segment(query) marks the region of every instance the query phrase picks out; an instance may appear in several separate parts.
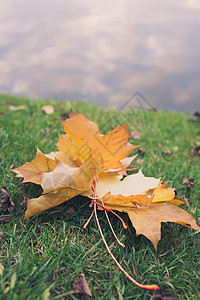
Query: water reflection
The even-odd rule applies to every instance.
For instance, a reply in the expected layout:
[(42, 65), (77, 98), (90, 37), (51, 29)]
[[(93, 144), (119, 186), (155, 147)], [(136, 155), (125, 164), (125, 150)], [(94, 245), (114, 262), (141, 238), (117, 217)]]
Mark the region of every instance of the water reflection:
[(162, 2), (158, 0), (143, 1), (133, 0), (115, 1), (71, 0), (7, 0), (0, 8), (0, 91), (15, 94), (24, 95), (36, 98), (83, 99), (99, 104), (121, 106), (131, 94), (139, 90), (152, 105), (159, 109), (190, 111), (199, 109), (200, 81), (200, 41), (199, 37), (200, 21), (200, 2), (196, 0), (179, 0), (175, 2), (171, 0)]

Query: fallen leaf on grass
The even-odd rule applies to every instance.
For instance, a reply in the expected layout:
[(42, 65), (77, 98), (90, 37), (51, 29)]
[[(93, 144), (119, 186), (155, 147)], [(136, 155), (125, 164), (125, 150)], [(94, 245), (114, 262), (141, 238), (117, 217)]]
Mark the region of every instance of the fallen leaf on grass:
[(36, 158), (30, 162), (27, 162), (22, 166), (16, 169), (14, 169), (10, 170), (14, 172), (18, 175), (15, 177), (22, 177), (24, 178), (23, 183), (28, 182), (32, 182), (38, 184), (42, 183), (41, 182), (41, 175), (45, 172), (49, 172), (54, 170), (56, 166), (56, 163), (54, 158), (49, 158), (49, 156), (44, 154), (38, 149), (37, 150)]
[(0, 222), (8, 223), (10, 221), (11, 215), (15, 206), (10, 196), (6, 187), (1, 187), (3, 188), (0, 188), (1, 197), (0, 208)]
[(91, 291), (90, 290), (89, 285), (83, 273), (78, 277), (77, 277), (74, 283), (73, 288), (74, 294), (85, 294), (90, 297), (92, 297)]
[[(162, 184), (162, 180), (150, 177), (145, 177), (140, 170), (137, 174), (127, 175), (126, 172), (129, 165), (135, 157), (127, 157), (137, 146), (130, 144), (128, 141), (130, 134), (125, 125), (120, 125), (103, 136), (100, 132), (97, 123), (89, 120), (82, 114), (76, 115), (73, 111), (71, 117), (63, 122), (65, 134), (60, 136), (57, 145), (59, 151), (48, 154), (43, 154), (39, 149), (34, 160), (14, 170), (18, 177), (24, 177), (24, 182), (32, 182), (41, 185), (43, 189), (43, 193), (39, 198), (35, 198), (28, 201), (25, 219), (35, 215), (47, 209), (58, 205), (74, 197), (79, 194), (90, 198), (94, 208), (93, 213), (95, 216), (100, 233), (108, 251), (118, 266), (130, 280), (140, 287), (146, 289), (157, 290), (159, 286), (153, 285), (148, 285), (144, 286), (138, 283), (130, 276), (125, 271), (119, 264), (111, 252), (103, 236), (98, 219), (97, 214), (96, 207), (112, 212), (117, 211), (127, 213), (132, 223), (136, 230), (136, 234), (142, 234), (148, 238), (153, 244), (156, 250), (161, 236), (161, 222), (174, 222), (194, 229), (200, 232), (200, 229), (191, 215), (177, 205), (185, 203), (176, 198), (174, 189), (167, 187), (167, 184)], [(139, 152), (143, 154), (147, 151), (140, 148)]]
[(46, 105), (42, 107), (41, 110), (46, 114), (53, 114), (54, 112), (54, 107), (51, 105)]
[(142, 234), (148, 238), (153, 244), (156, 250), (157, 248), (157, 244), (161, 237), (161, 222), (174, 222), (194, 229), (200, 232), (200, 227), (198, 227), (194, 219), (191, 215), (177, 205), (185, 203), (182, 201), (175, 198), (175, 191), (171, 188), (167, 188), (167, 185), (161, 185), (160, 179), (145, 177), (141, 171), (136, 174), (127, 176), (123, 180), (118, 174), (105, 174), (103, 173), (99, 175), (99, 179), (97, 183), (96, 193), (99, 199), (99, 203), (104, 205), (107, 209), (116, 210), (127, 213), (132, 223), (136, 230), (137, 235)]
[(63, 122), (66, 135), (60, 135), (57, 145), (59, 151), (48, 154), (43, 154), (38, 148), (35, 160), (26, 163), (22, 166), (13, 170), (17, 175), (17, 177), (24, 177), (23, 182), (31, 182), (42, 185), (44, 191), (41, 197), (29, 200), (25, 217), (27, 218), (47, 209), (58, 205), (79, 194), (92, 188), (94, 179), (98, 176), (101, 171), (107, 171), (111, 168), (116, 169), (117, 172), (123, 169), (127, 169), (127, 165), (133, 160), (126, 157), (137, 147), (127, 142), (130, 135), (125, 126), (120, 125), (110, 132), (105, 135), (101, 135), (96, 122), (92, 122), (86, 118), (83, 114), (79, 115), (72, 113), (71, 118)]
[(187, 191), (188, 193), (190, 189), (191, 190), (193, 188), (194, 184), (194, 180), (195, 179), (191, 178), (184, 177), (183, 180), (182, 184), (188, 184), (187, 187)]
[[(97, 125), (96, 122), (92, 122), (86, 118), (83, 114), (77, 115), (72, 112), (72, 116), (67, 120), (62, 122), (65, 131), (72, 141), (70, 144), (70, 148), (71, 152), (75, 152), (79, 156), (82, 161), (85, 161), (91, 157), (93, 157), (97, 162), (101, 163), (104, 171), (111, 168), (116, 169), (122, 166), (121, 160), (127, 157), (137, 146), (132, 145), (128, 141), (130, 134), (126, 127), (128, 125), (119, 125), (114, 129), (109, 132), (105, 135), (101, 135), (101, 134)], [(63, 151), (59, 147), (59, 141), (57, 145), (60, 151)]]
[(200, 232), (200, 228), (197, 225), (194, 218), (187, 212), (179, 207), (169, 203), (165, 203), (161, 204), (156, 203), (151, 205), (151, 207), (147, 209), (139, 208), (141, 209), (125, 208), (121, 209), (121, 211), (127, 212), (135, 229), (137, 235), (142, 234), (148, 238), (153, 244), (156, 250), (159, 241), (161, 237), (161, 222), (174, 222), (194, 229)]

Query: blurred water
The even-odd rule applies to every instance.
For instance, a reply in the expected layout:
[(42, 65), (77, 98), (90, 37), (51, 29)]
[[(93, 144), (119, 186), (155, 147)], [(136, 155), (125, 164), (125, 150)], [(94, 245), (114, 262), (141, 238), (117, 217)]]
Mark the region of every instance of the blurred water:
[(157, 109), (164, 109), (186, 111), (200, 110), (200, 40), (199, 36), (200, 24), (200, 0), (192, 0), (163, 1), (155, 0), (114, 0), (107, 1), (87, 0), (9, 0), (5, 1), (1, 0), (0, 11), (0, 92), (8, 93), (36, 98), (52, 98), (73, 100), (82, 99), (99, 104), (121, 107), (131, 95), (138, 91)]

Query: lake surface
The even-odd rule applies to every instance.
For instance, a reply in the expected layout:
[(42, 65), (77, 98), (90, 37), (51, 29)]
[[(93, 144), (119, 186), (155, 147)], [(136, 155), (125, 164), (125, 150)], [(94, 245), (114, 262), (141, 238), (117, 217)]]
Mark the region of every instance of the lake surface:
[(153, 106), (159, 109), (186, 111), (200, 110), (200, 0), (179, 0), (175, 1), (143, 0), (99, 0), (5, 0), (0, 7), (0, 92), (26, 96), (34, 98), (48, 98), (74, 100), (78, 99), (119, 108), (125, 103), (130, 96), (138, 92)]

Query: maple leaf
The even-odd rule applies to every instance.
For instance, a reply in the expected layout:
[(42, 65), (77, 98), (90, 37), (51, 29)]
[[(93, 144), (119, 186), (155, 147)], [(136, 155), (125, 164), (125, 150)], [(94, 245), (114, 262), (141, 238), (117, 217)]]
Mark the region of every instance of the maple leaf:
[(38, 149), (35, 159), (12, 171), (16, 173), (18, 177), (24, 177), (23, 182), (31, 182), (42, 185), (43, 191), (43, 195), (38, 198), (30, 199), (27, 204), (27, 210), (25, 214), (25, 219), (49, 208), (58, 205), (79, 194), (92, 188), (94, 179), (103, 171), (107, 171), (111, 169), (117, 172), (123, 173), (135, 157), (127, 157), (137, 146), (132, 145), (128, 141), (130, 134), (125, 125), (120, 125), (110, 132), (102, 136), (96, 123), (89, 120), (82, 114), (77, 115), (72, 112), (72, 116), (67, 120), (63, 122), (64, 129), (67, 134), (60, 135), (57, 145), (59, 151), (48, 154), (44, 154)]
[[(185, 202), (175, 198), (175, 191), (171, 188), (167, 188), (166, 184), (162, 185), (160, 179), (156, 179), (151, 177), (145, 177), (140, 170), (137, 174), (129, 175), (122, 180), (122, 176), (114, 172), (101, 172), (99, 176), (96, 188), (96, 194), (98, 199), (98, 202), (108, 209), (127, 213), (128, 214), (133, 226), (136, 230), (137, 235), (142, 234), (148, 238), (153, 244), (156, 250), (161, 236), (161, 222), (174, 222), (194, 229), (200, 232), (200, 228), (196, 223), (194, 217), (177, 205), (186, 203)], [(85, 196), (92, 197), (90, 190), (84, 193)]]
[(125, 212), (128, 214), (133, 226), (136, 230), (136, 234), (143, 234), (151, 241), (156, 249), (161, 236), (160, 232), (161, 228), (161, 222), (175, 222), (194, 229), (200, 232), (200, 229), (191, 215), (177, 205), (184, 203), (184, 202), (176, 198), (173, 188), (169, 188), (159, 179), (144, 176), (140, 170), (137, 174), (127, 175), (128, 166), (135, 157), (127, 157), (137, 146), (130, 144), (128, 141), (130, 134), (125, 125), (118, 125), (116, 128), (104, 135), (100, 133), (97, 123), (87, 119), (84, 114), (76, 114), (72, 112), (71, 117), (63, 122), (65, 134), (59, 135), (59, 139), (57, 145), (59, 151), (48, 154), (44, 154), (38, 149), (35, 159), (14, 170), (18, 177), (24, 177), (23, 182), (31, 182), (42, 185), (43, 193), (39, 198), (35, 198), (28, 201), (25, 219), (64, 202), (79, 194), (90, 197), (94, 207), (92, 215), (94, 213), (100, 233), (108, 251), (118, 266), (130, 280), (140, 287), (155, 290), (159, 287), (155, 285), (149, 286), (144, 286), (138, 283), (130, 276), (126, 272), (119, 264), (111, 252), (103, 236), (97, 215), (96, 207), (112, 212), (116, 211)]
[(72, 155), (78, 155), (82, 161), (87, 160), (91, 155), (96, 161), (101, 163), (103, 167), (103, 170), (107, 170), (111, 168), (116, 169), (122, 166), (121, 160), (127, 157), (137, 146), (132, 145), (128, 141), (130, 134), (125, 125), (119, 125), (114, 129), (105, 135), (102, 136), (96, 123), (89, 120), (82, 114), (77, 115), (72, 112), (72, 116), (68, 119), (62, 122), (63, 124), (64, 130), (68, 135), (60, 135), (59, 140), (57, 144), (59, 151), (65, 151), (68, 149)]
[(156, 250), (157, 248), (157, 244), (161, 237), (161, 222), (174, 222), (194, 229), (200, 232), (200, 227), (196, 223), (194, 217), (189, 214), (188, 212), (177, 206), (169, 203), (171, 202), (164, 203), (153, 203), (148, 209), (142, 208), (137, 209), (124, 207), (122, 211), (127, 212), (131, 221), (133, 225), (136, 230), (136, 235), (142, 234), (146, 236), (153, 244)]
[(117, 210), (121, 212), (127, 212), (134, 227), (137, 234), (142, 234), (152, 241), (155, 249), (160, 239), (160, 232), (161, 222), (175, 222), (192, 228), (199, 231), (200, 229), (196, 224), (194, 218), (178, 206), (184, 202), (176, 199), (173, 189), (161, 184), (160, 179), (145, 177), (140, 170), (137, 174), (129, 175), (122, 179), (126, 169), (135, 157), (127, 157), (137, 146), (132, 145), (128, 141), (130, 134), (125, 125), (119, 125), (114, 129), (105, 135), (100, 133), (97, 123), (87, 119), (84, 114), (77, 114), (73, 113), (70, 118), (62, 122), (66, 134), (60, 135), (57, 145), (59, 151), (48, 154), (43, 154), (38, 148), (35, 159), (14, 170), (18, 177), (24, 177), (23, 182), (31, 182), (42, 185), (43, 191), (43, 196), (29, 200), (25, 218), (32, 216), (49, 208), (58, 205), (79, 194), (90, 197), (92, 197), (93, 191), (93, 181), (98, 176), (98, 181), (96, 187), (96, 195), (98, 203), (111, 210)]
[(24, 178), (23, 183), (28, 182), (32, 182), (38, 184), (42, 183), (41, 182), (41, 175), (45, 172), (49, 172), (53, 171), (56, 166), (56, 162), (55, 161), (54, 156), (48, 155), (43, 154), (39, 149), (37, 149), (37, 153), (35, 159), (30, 162), (27, 162), (22, 166), (16, 169), (10, 169), (17, 174), (16, 177), (22, 177)]

